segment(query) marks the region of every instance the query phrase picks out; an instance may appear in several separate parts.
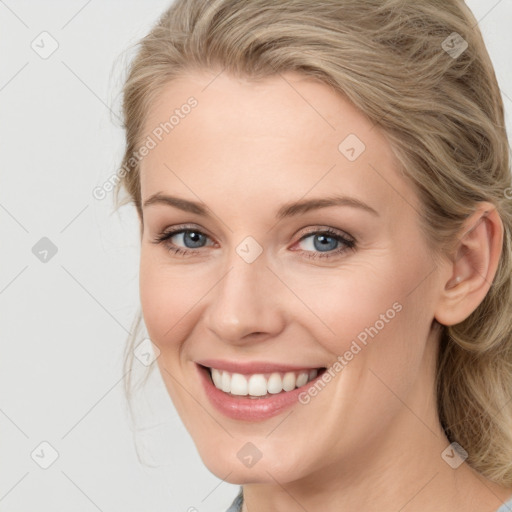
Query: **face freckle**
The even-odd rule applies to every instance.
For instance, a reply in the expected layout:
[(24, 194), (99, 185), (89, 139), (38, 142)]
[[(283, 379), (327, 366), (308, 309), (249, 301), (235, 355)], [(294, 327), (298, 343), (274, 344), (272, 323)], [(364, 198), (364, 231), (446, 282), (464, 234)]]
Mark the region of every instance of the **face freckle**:
[[(151, 338), (161, 351), (157, 362), (170, 395), (207, 466), (218, 476), (233, 470), (232, 481), (267, 479), (269, 467), (284, 482), (298, 479), (326, 465), (352, 459), (355, 449), (368, 450), (383, 439), (391, 422), (413, 420), (399, 417), (401, 402), (395, 398), (419, 400), (428, 393), (433, 359), (428, 342), (436, 300), (434, 263), (419, 227), (417, 195), (399, 174), (398, 163), (384, 134), (347, 100), (323, 84), (295, 73), (254, 82), (236, 79), (224, 73), (213, 80), (206, 74), (190, 75), (168, 84), (148, 113), (145, 125), (147, 135), (190, 97), (197, 98), (197, 104), (145, 157), (140, 165), (144, 228), (141, 243), (140, 291), (144, 320)], [(326, 368), (322, 384), (298, 401), (267, 417), (261, 411), (243, 418), (224, 413), (205, 391), (204, 372), (197, 362), (219, 360), (236, 364), (263, 363), (300, 368)], [(250, 441), (264, 455), (254, 468), (233, 465), (242, 444)], [(237, 398), (255, 404), (267, 399)]]

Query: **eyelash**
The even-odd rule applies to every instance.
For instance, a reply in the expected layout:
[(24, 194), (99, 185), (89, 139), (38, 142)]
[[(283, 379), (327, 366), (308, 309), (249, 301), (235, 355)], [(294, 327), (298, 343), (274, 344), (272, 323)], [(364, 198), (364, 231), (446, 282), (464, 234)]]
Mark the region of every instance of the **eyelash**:
[[(295, 251), (304, 253), (306, 257), (313, 259), (328, 258), (338, 256), (350, 249), (354, 250), (356, 246), (356, 242), (353, 238), (349, 238), (330, 228), (326, 228), (318, 230), (312, 231), (305, 234), (299, 239), (297, 243), (313, 235), (326, 235), (340, 242), (342, 246), (331, 251), (322, 252), (320, 251), (308, 251), (299, 249)], [(175, 235), (188, 232), (192, 232), (209, 237), (205, 233), (193, 227), (179, 227), (164, 231), (158, 235), (151, 243), (162, 244), (166, 242)], [(166, 244), (168, 249), (177, 255), (188, 256), (196, 252), (204, 247), (196, 249), (186, 249), (170, 244)]]

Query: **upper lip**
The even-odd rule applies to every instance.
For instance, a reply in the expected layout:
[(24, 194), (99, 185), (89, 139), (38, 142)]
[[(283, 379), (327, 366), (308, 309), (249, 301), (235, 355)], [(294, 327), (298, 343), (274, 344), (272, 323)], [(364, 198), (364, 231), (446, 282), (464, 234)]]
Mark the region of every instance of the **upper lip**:
[(262, 361), (254, 361), (248, 362), (234, 361), (215, 359), (205, 359), (194, 361), (198, 364), (207, 367), (227, 371), (231, 373), (249, 374), (262, 373), (285, 372), (323, 368), (322, 366), (303, 365), (303, 366), (294, 365)]

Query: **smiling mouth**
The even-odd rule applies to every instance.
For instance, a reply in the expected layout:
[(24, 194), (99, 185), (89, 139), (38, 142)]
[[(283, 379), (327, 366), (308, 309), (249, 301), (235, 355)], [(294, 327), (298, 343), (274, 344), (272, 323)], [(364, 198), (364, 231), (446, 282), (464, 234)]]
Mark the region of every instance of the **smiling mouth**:
[(236, 373), (203, 366), (210, 377), (211, 381), (216, 388), (221, 391), (232, 397), (256, 399), (264, 399), (279, 394), (283, 394), (301, 387), (305, 386), (326, 371), (325, 367), (284, 372), (259, 373), (247, 374)]

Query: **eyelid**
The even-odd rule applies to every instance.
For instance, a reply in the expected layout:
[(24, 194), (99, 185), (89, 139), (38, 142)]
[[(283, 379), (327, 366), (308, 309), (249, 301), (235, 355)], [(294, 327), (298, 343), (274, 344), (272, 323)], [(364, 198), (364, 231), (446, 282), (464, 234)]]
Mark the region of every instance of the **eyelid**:
[(309, 230), (305, 232), (301, 235), (300, 240), (304, 238), (313, 234), (321, 234), (326, 233), (338, 236), (354, 242), (356, 241), (354, 237), (346, 232), (329, 226), (315, 226), (311, 228), (305, 228)]
[[(213, 239), (203, 227), (197, 227), (197, 225), (185, 224), (180, 225), (178, 224), (169, 228), (165, 228), (157, 235), (156, 239), (175, 235), (187, 231), (193, 231), (201, 233), (211, 239)], [(307, 232), (303, 232), (298, 241), (299, 241), (308, 236), (315, 234), (327, 233), (341, 237), (354, 242), (356, 241), (354, 237), (344, 231), (328, 226), (314, 226), (307, 228)]]
[(158, 243), (167, 240), (173, 236), (189, 231), (200, 233), (213, 241), (213, 237), (205, 229), (196, 225), (186, 224), (179, 224), (169, 227), (165, 228), (158, 233), (152, 240), (153, 243)]
[[(202, 249), (216, 244), (212, 237), (201, 228), (187, 224), (173, 226), (164, 230), (151, 242), (157, 244), (165, 244), (169, 246), (168, 249), (183, 256), (191, 256), (195, 254), (200, 254)], [(301, 249), (291, 249), (292, 251), (304, 253), (307, 257), (312, 259), (319, 258), (335, 258), (350, 249), (354, 250), (356, 246), (356, 239), (351, 235), (341, 230), (327, 226), (311, 226), (303, 233), (299, 239), (292, 244), (292, 247), (299, 243), (306, 238), (313, 235), (326, 235), (336, 239), (342, 246), (330, 251), (312, 251)], [(196, 248), (189, 248), (175, 245), (169, 242), (170, 238), (188, 231), (195, 232), (205, 236), (213, 242), (212, 244)]]
[(355, 251), (357, 243), (354, 237), (343, 231), (329, 227), (320, 228), (316, 227), (302, 235), (297, 242), (292, 245), (292, 247), (298, 244), (311, 236), (318, 235), (325, 235), (338, 241), (341, 246), (329, 251), (314, 251), (303, 249), (292, 249), (290, 250), (302, 253), (309, 259), (334, 259), (342, 255), (349, 250)]

